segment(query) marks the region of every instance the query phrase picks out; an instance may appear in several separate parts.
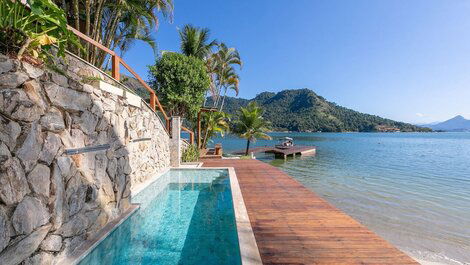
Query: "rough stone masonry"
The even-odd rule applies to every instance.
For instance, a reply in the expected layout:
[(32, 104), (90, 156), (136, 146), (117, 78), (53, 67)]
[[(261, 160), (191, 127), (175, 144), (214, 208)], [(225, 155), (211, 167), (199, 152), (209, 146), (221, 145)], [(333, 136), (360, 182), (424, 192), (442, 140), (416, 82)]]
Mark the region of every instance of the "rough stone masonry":
[[(170, 166), (170, 139), (159, 118), (144, 104), (139, 108), (128, 104), (125, 98), (102, 91), (84, 82), (87, 78), (108, 79), (99, 72), (75, 58), (58, 59), (52, 70), (45, 67), (37, 67), (0, 55), (0, 264), (51, 264), (68, 255), (80, 244), (92, 236), (107, 223), (121, 214), (130, 205), (130, 188)], [(99, 151), (67, 155), (64, 150), (103, 145), (108, 147)], [(147, 138), (151, 140), (132, 141)]]

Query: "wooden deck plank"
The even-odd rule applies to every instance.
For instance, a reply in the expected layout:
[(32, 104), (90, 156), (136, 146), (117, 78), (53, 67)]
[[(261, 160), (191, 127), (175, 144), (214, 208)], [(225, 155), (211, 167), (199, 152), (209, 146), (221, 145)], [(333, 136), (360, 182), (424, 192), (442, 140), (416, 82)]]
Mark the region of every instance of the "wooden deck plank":
[[(313, 146), (298, 146), (296, 145), (286, 149), (284, 149), (273, 147), (266, 146), (264, 147), (257, 147), (249, 149), (249, 153), (272, 153), (282, 155), (290, 155), (297, 154), (315, 152), (317, 147)], [(241, 150), (233, 152), (235, 154), (245, 154), (245, 150)]]
[(234, 167), (236, 172), (245, 203), (261, 256), (264, 264), (419, 264), (383, 239), (352, 218), (333, 206), (280, 170), (265, 163), (255, 160), (217, 159), (219, 160), (203, 160), (205, 167)]

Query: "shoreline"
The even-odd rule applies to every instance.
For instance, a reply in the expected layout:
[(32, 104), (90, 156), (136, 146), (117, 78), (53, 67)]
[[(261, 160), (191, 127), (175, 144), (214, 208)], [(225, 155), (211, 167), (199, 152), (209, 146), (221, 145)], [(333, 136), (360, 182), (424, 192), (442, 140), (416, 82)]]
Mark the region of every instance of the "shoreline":
[(437, 254), (439, 253), (425, 251), (425, 252), (417, 250), (410, 250), (409, 248), (406, 250), (399, 248), (400, 249), (405, 253), (418, 262), (422, 265), (461, 265), (470, 264), (468, 263), (463, 261), (459, 261), (448, 257), (442, 254)]
[(416, 261), (422, 265), (461, 265), (466, 264), (456, 261), (445, 262), (439, 261), (432, 261), (424, 259), (411, 255), (408, 253), (406, 254), (409, 254), (411, 258), (412, 258)]

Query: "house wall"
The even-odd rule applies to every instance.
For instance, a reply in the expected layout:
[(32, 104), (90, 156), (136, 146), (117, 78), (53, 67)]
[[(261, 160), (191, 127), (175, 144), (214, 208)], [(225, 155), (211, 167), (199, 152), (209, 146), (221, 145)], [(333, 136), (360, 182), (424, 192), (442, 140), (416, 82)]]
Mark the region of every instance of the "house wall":
[[(0, 55), (0, 261), (2, 265), (23, 263), (28, 264), (50, 264), (70, 254), (80, 244), (94, 235), (99, 229), (118, 216), (130, 206), (130, 188), (170, 167), (170, 139), (160, 119), (143, 103), (136, 105), (135, 97), (130, 105), (130, 98), (113, 94), (86, 83), (92, 79), (108, 79), (98, 71), (75, 58), (58, 59), (53, 68), (37, 67)], [(67, 150), (84, 147), (103, 148), (97, 151), (78, 154), (66, 154)]]

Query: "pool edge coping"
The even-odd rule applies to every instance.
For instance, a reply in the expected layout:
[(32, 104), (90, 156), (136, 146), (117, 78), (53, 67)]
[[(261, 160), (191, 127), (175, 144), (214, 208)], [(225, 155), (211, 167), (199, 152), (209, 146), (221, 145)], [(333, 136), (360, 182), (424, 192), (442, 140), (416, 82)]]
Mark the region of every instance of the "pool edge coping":
[(234, 210), (236, 222), (240, 253), (242, 265), (262, 265), (263, 263), (259, 251), (251, 224), (238, 180), (234, 167), (203, 167), (199, 168), (173, 168), (171, 169), (184, 170), (221, 170), (228, 170)]
[(251, 224), (241, 191), (234, 167), (229, 167), (228, 169), (230, 178), (230, 182), (232, 187), (232, 196), (236, 220), (238, 237), (239, 241), (240, 253), (243, 265), (259, 265), (263, 264), (262, 261)]

